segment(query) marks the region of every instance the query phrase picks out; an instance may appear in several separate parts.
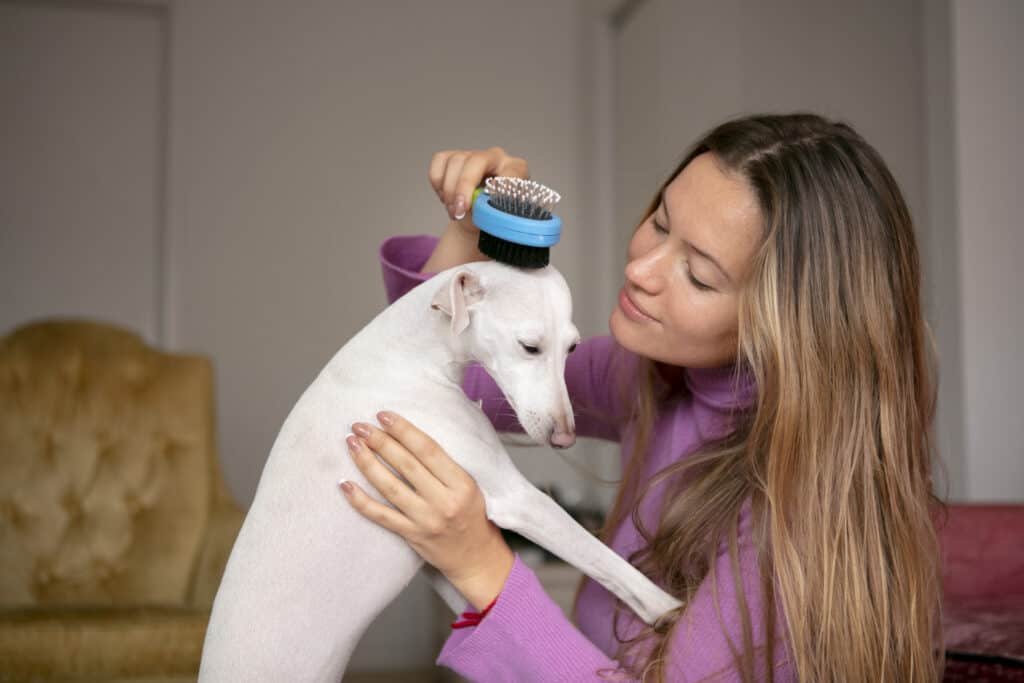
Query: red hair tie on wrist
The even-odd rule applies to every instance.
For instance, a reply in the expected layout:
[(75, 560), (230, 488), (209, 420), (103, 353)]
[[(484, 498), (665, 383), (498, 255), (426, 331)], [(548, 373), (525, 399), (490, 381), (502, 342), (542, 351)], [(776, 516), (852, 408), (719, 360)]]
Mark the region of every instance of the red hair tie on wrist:
[(478, 625), (495, 604), (498, 598), (496, 597), (481, 612), (469, 611), (464, 611), (461, 615), (461, 619), (456, 621), (451, 624), (451, 629), (459, 629)]

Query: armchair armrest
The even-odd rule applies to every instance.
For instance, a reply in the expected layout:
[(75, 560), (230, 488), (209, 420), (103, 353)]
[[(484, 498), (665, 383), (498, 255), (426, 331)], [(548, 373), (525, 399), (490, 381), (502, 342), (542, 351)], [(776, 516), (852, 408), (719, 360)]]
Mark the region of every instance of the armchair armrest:
[(210, 516), (199, 557), (196, 565), (187, 604), (208, 611), (211, 607), (229, 556), (236, 538), (244, 519), (245, 513), (229, 493), (222, 477), (217, 476), (213, 501), (211, 505)]

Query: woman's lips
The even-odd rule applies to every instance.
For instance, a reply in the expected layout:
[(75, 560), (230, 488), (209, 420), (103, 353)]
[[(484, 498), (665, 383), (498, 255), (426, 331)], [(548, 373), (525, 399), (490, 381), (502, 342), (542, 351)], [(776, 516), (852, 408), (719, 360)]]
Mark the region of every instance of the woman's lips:
[(624, 314), (630, 319), (637, 322), (656, 322), (656, 320), (641, 309), (629, 298), (624, 287), (620, 289), (619, 298), (619, 305)]

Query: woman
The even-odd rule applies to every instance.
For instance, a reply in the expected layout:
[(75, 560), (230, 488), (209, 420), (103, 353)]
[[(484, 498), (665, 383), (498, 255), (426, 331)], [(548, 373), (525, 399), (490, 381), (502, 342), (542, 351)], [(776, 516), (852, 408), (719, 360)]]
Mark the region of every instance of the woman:
[[(446, 575), (477, 610), (457, 625), (438, 660), (470, 678), (486, 680), (666, 680), (935, 681), (940, 673), (939, 595), (930, 470), (934, 389), (920, 297), (919, 262), (911, 220), (898, 187), (877, 152), (847, 125), (807, 114), (744, 117), (722, 124), (700, 139), (655, 195), (629, 245), (623, 291), (609, 322), (611, 336), (587, 340), (567, 359), (566, 377), (580, 434), (622, 440), (624, 475), (602, 538), (684, 604), (648, 628), (592, 580), (584, 580), (570, 624), (486, 519), (480, 490), (428, 437), (397, 415), (383, 428), (357, 424), (353, 458), (378, 489), (393, 475), (368, 454), (374, 450), (416, 484), (385, 506), (349, 484), (345, 495), (361, 514), (404, 536), (421, 555)], [(381, 249), (392, 298), (437, 271), (481, 257), (464, 201), (486, 175), (527, 175), (526, 162), (493, 150), (438, 153), (431, 163), (430, 180), (453, 219), (440, 241), (422, 237), (392, 238)], [(480, 397), (499, 430), (512, 428), (495, 385), (476, 367), (463, 383), (470, 397)], [(626, 374), (624, 394), (612, 390), (612, 369)]]

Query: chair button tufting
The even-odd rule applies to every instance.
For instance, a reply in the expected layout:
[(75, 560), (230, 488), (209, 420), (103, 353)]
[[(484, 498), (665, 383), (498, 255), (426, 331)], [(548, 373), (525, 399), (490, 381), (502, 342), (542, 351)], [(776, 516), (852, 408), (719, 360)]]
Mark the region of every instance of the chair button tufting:
[(0, 516), (7, 518), (13, 527), (20, 529), (25, 526), (26, 516), (20, 505), (15, 501), (11, 499), (6, 499), (0, 502)]
[(113, 575), (113, 569), (107, 561), (102, 559), (93, 559), (93, 570), (96, 577), (101, 581), (108, 581)]
[(67, 513), (71, 519), (76, 519), (82, 516), (83, 511), (81, 498), (71, 489), (67, 489), (61, 497), (60, 502), (61, 506)]
[(53, 432), (49, 431), (38, 432), (40, 441), (40, 460), (48, 466), (53, 466), (55, 461), (55, 441)]

